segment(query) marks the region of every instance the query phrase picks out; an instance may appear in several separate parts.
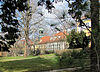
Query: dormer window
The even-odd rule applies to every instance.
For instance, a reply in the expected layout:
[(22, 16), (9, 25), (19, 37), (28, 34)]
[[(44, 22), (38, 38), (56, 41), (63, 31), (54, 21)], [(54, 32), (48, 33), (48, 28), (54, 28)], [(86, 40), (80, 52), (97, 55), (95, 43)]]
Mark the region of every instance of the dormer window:
[(53, 40), (53, 37), (51, 37), (50, 40)]
[(58, 38), (61, 38), (61, 36), (58, 36)]
[(42, 42), (42, 40), (39, 41)]

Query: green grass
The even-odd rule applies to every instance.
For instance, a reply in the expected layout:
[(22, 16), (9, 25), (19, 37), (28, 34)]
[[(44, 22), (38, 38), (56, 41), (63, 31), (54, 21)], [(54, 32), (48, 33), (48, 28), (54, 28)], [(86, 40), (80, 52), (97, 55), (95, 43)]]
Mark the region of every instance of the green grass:
[(26, 58), (22, 57), (4, 57), (0, 58), (0, 72), (32, 72), (30, 71), (36, 72), (37, 70), (37, 72), (45, 70), (50, 70), (59, 68), (59, 65), (57, 63), (56, 56), (53, 54), (48, 54), (50, 55), (46, 55), (34, 56), (30, 56)]
[(0, 62), (11, 61), (17, 60), (28, 59), (39, 57), (37, 56), (33, 57), (35, 56), (29, 56), (25, 58), (22, 56), (17, 56), (15, 57), (2, 57), (0, 58)]
[[(57, 56), (54, 55), (56, 54), (48, 54), (44, 55), (34, 56), (29, 56), (25, 58), (21, 56), (13, 57), (0, 57), (0, 72), (39, 72), (43, 71), (56, 69), (63, 68), (65, 68), (60, 66), (59, 65), (59, 64), (57, 60)], [(72, 64), (67, 66), (67, 68), (69, 67), (73, 67), (82, 66), (79, 64), (81, 64), (79, 60), (80, 59), (75, 59), (74, 61), (74, 65)], [(90, 62), (87, 60), (85, 60), (81, 62), (87, 63), (84, 65), (86, 65)]]

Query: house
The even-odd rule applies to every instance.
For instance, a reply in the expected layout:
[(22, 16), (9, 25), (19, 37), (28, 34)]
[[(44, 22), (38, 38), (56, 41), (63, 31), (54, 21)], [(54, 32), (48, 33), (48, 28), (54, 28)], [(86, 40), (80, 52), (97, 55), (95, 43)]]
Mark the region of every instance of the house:
[[(87, 26), (87, 28), (84, 25), (83, 26), (80, 26), (80, 23), (79, 22), (77, 22), (77, 32), (84, 31), (86, 33), (86, 36), (90, 36), (92, 34), (89, 32), (89, 30), (91, 31), (91, 19), (88, 19), (88, 18), (82, 17), (82, 19), (85, 24)], [(87, 28), (89, 28), (87, 29)], [(90, 29), (88, 30), (88, 29)]]
[[(24, 39), (22, 40), (20, 40), (15, 43), (15, 46), (18, 47), (23, 47), (21, 48), (25, 47), (25, 44), (26, 40)], [(28, 43), (29, 47), (30, 47), (34, 44), (29, 38)]]
[[(91, 19), (84, 17), (81, 18), (82, 20), (85, 24), (87, 26), (87, 28), (83, 25), (83, 26), (80, 26), (80, 23), (79, 22), (77, 22), (77, 32), (84, 31), (86, 33), (86, 36), (88, 36), (88, 37), (91, 36), (91, 33), (89, 32), (89, 30), (91, 31)], [(89, 42), (89, 49), (91, 47), (91, 41)], [(87, 29), (87, 28), (89, 28)], [(88, 30), (89, 29), (89, 30)]]
[[(8, 50), (10, 50), (9, 55), (14, 56), (23, 56), (25, 48), (25, 40), (23, 39), (24, 40), (20, 40), (15, 43), (14, 46), (13, 46)], [(30, 51), (34, 49), (34, 47), (32, 47), (34, 43), (29, 39), (28, 42), (29, 45), (27, 49), (27, 51), (30, 55)]]
[(57, 33), (52, 36), (46, 36), (42, 37), (37, 45), (35, 45), (35, 49), (37, 47), (38, 48), (42, 50), (42, 49), (45, 50), (49, 51), (52, 50), (53, 51), (60, 50), (68, 48), (68, 43), (66, 43), (66, 35), (68, 35), (68, 33), (64, 32), (61, 32)]

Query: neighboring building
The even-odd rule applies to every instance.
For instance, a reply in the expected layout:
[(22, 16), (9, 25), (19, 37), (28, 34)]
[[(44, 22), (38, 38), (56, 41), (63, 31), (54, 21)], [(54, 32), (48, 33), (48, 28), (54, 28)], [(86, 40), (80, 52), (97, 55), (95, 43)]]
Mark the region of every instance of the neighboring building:
[(7, 56), (8, 52), (6, 51), (0, 51), (0, 57), (4, 57)]
[[(25, 40), (23, 39), (24, 40), (20, 40), (16, 42), (16, 46), (17, 45), (24, 47), (25, 47)], [(34, 43), (30, 40), (28, 40), (29, 47), (30, 45), (31, 47)]]
[[(10, 51), (9, 54), (11, 56), (23, 56), (24, 55), (25, 45), (25, 39), (21, 40), (20, 40), (15, 43), (14, 46), (13, 46), (8, 50)], [(33, 52), (34, 46), (33, 48), (34, 43), (30, 40), (28, 40), (28, 43), (29, 45), (27, 49), (27, 53), (30, 54), (31, 54), (31, 49)]]
[[(89, 32), (89, 30), (91, 31), (91, 19), (87, 19), (84, 17), (81, 18), (88, 28), (88, 29), (84, 25), (83, 26), (80, 26), (80, 23), (79, 22), (77, 23), (77, 32), (84, 31), (86, 33), (86, 36), (91, 36), (91, 33)], [(89, 47), (91, 47), (91, 41), (90, 40)], [(90, 29), (88, 30), (88, 29)]]
[(45, 36), (41, 38), (39, 44), (35, 45), (35, 48), (44, 49), (48, 51), (52, 50), (53, 51), (60, 50), (68, 48), (68, 44), (66, 42), (66, 34), (69, 35), (65, 32), (60, 32), (56, 34), (55, 34), (52, 36)]
[[(82, 26), (81, 27), (79, 21), (77, 24), (77, 32), (84, 31), (86, 34), (86, 36), (90, 36), (91, 34), (84, 25)], [(88, 19), (84, 18), (82, 19), (83, 21), (91, 32), (91, 19)]]

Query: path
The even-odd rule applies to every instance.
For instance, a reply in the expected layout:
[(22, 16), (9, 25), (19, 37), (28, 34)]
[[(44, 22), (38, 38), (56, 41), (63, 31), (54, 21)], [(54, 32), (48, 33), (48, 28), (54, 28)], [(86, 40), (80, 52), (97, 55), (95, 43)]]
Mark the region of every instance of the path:
[(72, 71), (83, 68), (81, 67), (75, 67), (77, 68), (72, 68), (60, 69), (48, 71), (42, 71), (45, 72), (57, 72), (68, 71)]

